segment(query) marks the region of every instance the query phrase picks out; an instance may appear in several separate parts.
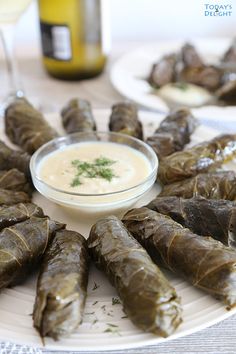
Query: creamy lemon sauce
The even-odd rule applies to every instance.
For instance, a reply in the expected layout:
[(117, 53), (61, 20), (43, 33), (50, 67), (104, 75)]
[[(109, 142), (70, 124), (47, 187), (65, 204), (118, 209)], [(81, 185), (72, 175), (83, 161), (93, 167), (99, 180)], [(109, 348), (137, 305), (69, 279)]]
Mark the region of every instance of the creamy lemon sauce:
[(158, 91), (158, 95), (164, 99), (164, 100), (174, 102), (178, 104), (185, 105), (191, 107), (197, 106), (201, 106), (208, 103), (212, 98), (212, 95), (205, 89), (201, 87), (191, 84), (185, 84), (186, 88), (187, 89), (182, 89), (177, 86), (173, 84), (168, 84), (159, 89)]
[[(115, 192), (132, 187), (139, 184), (148, 176), (151, 171), (151, 165), (144, 154), (130, 147), (118, 143), (106, 142), (87, 142), (85, 143), (78, 143), (65, 147), (47, 155), (43, 158), (38, 167), (38, 175), (43, 181), (52, 186), (59, 189), (70, 192), (89, 194), (95, 194)], [(73, 183), (76, 177), (78, 170), (73, 161), (87, 162), (93, 165), (96, 159), (105, 159), (113, 162), (110, 165), (105, 167), (109, 168), (111, 172), (109, 176), (110, 180), (102, 177), (89, 178), (81, 174), (79, 177), (79, 184)]]

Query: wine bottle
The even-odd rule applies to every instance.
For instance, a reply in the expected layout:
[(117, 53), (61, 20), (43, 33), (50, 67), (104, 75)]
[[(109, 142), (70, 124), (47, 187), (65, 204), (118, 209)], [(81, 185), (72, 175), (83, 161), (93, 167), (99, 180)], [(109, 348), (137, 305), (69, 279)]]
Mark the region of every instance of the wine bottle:
[(105, 65), (109, 49), (109, 24), (107, 23), (108, 15), (108, 0), (38, 0), (39, 8), (41, 37), (43, 58), (44, 65), (48, 73), (54, 77), (67, 80), (75, 80), (93, 77), (101, 73)]

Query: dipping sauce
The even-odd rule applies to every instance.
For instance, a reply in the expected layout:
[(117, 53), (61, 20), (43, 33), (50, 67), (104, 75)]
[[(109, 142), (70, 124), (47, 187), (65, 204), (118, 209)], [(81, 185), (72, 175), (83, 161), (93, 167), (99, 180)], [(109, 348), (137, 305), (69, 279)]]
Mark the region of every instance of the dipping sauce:
[(151, 172), (152, 168), (150, 163), (144, 154), (129, 146), (113, 142), (96, 142), (81, 142), (66, 146), (43, 157), (37, 168), (37, 173), (41, 180), (53, 187), (64, 191), (85, 194), (98, 194), (116, 192), (135, 186), (144, 181)]
[(195, 107), (204, 105), (208, 103), (212, 100), (212, 95), (205, 89), (196, 85), (191, 84), (179, 83), (175, 84), (171, 83), (163, 86), (162, 88), (158, 90), (158, 95), (162, 98), (167, 102), (170, 102), (191, 107)]

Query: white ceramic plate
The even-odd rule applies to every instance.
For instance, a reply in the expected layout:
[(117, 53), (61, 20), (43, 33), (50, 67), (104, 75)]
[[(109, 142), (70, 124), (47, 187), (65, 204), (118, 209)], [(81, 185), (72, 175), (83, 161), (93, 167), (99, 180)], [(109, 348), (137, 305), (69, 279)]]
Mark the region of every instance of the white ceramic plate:
[[(116, 61), (111, 70), (110, 76), (112, 84), (122, 95), (145, 107), (163, 112), (168, 112), (168, 106), (161, 98), (151, 92), (151, 86), (143, 79), (149, 76), (148, 75), (151, 69), (153, 63), (160, 59), (163, 55), (179, 51), (181, 47), (185, 42), (180, 41), (161, 42), (144, 46), (126, 54)], [(222, 55), (230, 45), (231, 41), (230, 39), (200, 39), (198, 40), (191, 40), (201, 55), (207, 63), (217, 63)], [(215, 119), (215, 111), (219, 111), (218, 117), (226, 120), (235, 119), (235, 115), (236, 107), (229, 107), (225, 116), (223, 107), (211, 106), (205, 106), (199, 110), (199, 115), (197, 109), (194, 110), (196, 116)], [(210, 112), (214, 107), (214, 114)]]
[[(183, 323), (173, 335), (165, 339), (141, 331), (134, 326), (124, 315), (121, 304), (112, 305), (112, 298), (117, 298), (117, 293), (103, 274), (92, 267), (89, 278), (88, 295), (83, 323), (76, 332), (70, 338), (55, 342), (49, 339), (45, 340), (46, 348), (52, 350), (84, 351), (95, 350), (115, 350), (133, 348), (167, 341), (193, 333), (216, 323), (234, 314), (236, 310), (226, 311), (222, 303), (193, 287), (181, 279), (167, 272), (165, 273), (182, 299), (183, 311)], [(37, 333), (32, 326), (32, 312), (35, 295), (36, 277), (33, 276), (22, 285), (9, 289), (2, 290), (0, 296), (0, 341), (7, 341), (41, 347), (42, 343)], [(69, 228), (80, 232), (87, 236), (93, 220), (87, 220), (77, 212), (58, 206), (47, 200), (36, 192), (33, 201), (40, 205), (49, 216), (67, 224)], [(163, 117), (159, 114), (139, 112), (145, 127), (146, 134), (151, 134)], [(194, 143), (213, 137), (217, 132), (203, 126), (198, 128), (192, 139)], [(100, 131), (106, 128), (109, 111), (95, 110), (95, 115)], [(48, 116), (48, 121), (56, 128), (61, 130), (59, 116), (54, 114)], [(145, 204), (155, 196), (159, 186), (155, 186), (151, 192), (139, 203), (140, 206)], [(105, 332), (110, 323), (114, 325), (115, 333), (109, 333)], [(236, 170), (236, 164), (234, 163), (230, 166)], [(3, 138), (3, 126), (0, 132)]]

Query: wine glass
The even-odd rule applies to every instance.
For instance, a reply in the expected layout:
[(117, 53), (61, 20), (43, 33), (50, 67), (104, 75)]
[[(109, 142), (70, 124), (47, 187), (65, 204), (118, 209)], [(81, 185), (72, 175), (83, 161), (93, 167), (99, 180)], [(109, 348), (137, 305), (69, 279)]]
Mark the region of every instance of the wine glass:
[(23, 89), (22, 89), (19, 77), (17, 63), (14, 48), (14, 37), (16, 24), (19, 19), (28, 6), (32, 0), (0, 0), (0, 35), (1, 39), (6, 60), (6, 64), (9, 84), (9, 91), (6, 98), (5, 102), (3, 102), (3, 106), (7, 104), (12, 99), (19, 97), (23, 97), (24, 95)]

